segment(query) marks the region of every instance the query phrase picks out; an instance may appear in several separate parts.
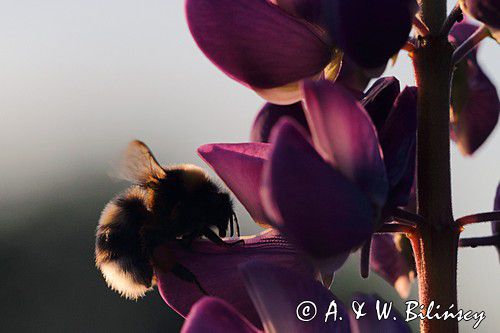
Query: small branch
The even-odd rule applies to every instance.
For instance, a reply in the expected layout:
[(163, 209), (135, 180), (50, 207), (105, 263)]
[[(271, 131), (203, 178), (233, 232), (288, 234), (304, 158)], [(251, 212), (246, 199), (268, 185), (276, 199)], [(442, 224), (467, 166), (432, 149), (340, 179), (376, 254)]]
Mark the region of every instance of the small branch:
[(490, 35), (488, 28), (484, 25), (482, 25), (465, 41), (454, 51), (452, 59), (453, 63), (456, 64), (461, 61), (464, 57), (477, 47), (477, 46), (482, 40)]
[(459, 3), (457, 3), (447, 18), (442, 27), (440, 33), (441, 36), (447, 36), (452, 28), (456, 22), (460, 22), (463, 18), (463, 14), (461, 9)]
[(500, 244), (500, 235), (495, 235), (493, 236), (470, 238), (460, 239), (459, 242), (459, 247), (469, 247), (474, 248), (484, 246), (499, 246)]
[(393, 219), (398, 222), (408, 225), (412, 227), (416, 227), (416, 225), (423, 223), (423, 219), (420, 215), (412, 213), (402, 209), (398, 208), (394, 210), (393, 209), (392, 215)]
[(426, 36), (430, 34), (429, 29), (416, 15), (413, 19), (413, 25), (417, 31), (420, 35), (425, 37)]
[(361, 250), (360, 269), (360, 273), (362, 277), (362, 278), (367, 279), (369, 276), (369, 268), (370, 258), (371, 248), (372, 238), (370, 238), (363, 246)]
[(416, 230), (417, 229), (411, 226), (393, 223), (388, 223), (390, 224), (385, 224), (382, 226), (380, 228), (376, 233), (402, 233), (413, 234)]
[(470, 224), (479, 223), (483, 222), (500, 221), (500, 211), (493, 211), (491, 212), (481, 213), (465, 216), (460, 218), (455, 221), (460, 227), (463, 227)]

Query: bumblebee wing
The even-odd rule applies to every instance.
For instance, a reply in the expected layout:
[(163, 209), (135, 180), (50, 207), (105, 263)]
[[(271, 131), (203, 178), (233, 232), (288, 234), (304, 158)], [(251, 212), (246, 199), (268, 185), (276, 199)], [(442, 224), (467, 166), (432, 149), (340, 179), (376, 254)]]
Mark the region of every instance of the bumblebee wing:
[(138, 140), (134, 140), (129, 145), (123, 157), (118, 170), (118, 176), (123, 179), (136, 183), (146, 183), (150, 181), (154, 181), (166, 177), (166, 172), (159, 164), (149, 148), (142, 142)]

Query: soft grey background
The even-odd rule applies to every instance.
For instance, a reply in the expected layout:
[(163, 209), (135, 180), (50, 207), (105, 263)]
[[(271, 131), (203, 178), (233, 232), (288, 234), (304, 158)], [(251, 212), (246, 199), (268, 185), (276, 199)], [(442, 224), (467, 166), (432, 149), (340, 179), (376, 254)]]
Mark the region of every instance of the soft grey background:
[[(182, 1), (86, 0), (58, 1), (0, 0), (0, 215), (0, 307), (3, 325), (13, 331), (51, 330), (100, 331), (113, 329), (117, 331), (164, 331), (168, 324), (176, 331), (180, 323), (154, 292), (137, 303), (123, 300), (106, 288), (92, 262), (92, 235), (100, 210), (111, 196), (125, 185), (111, 181), (105, 174), (130, 139), (139, 138), (148, 143), (164, 163), (188, 162), (203, 165), (194, 152), (199, 145), (211, 142), (239, 142), (247, 140), (253, 117), (263, 101), (252, 92), (224, 76), (197, 49), (188, 31)], [(500, 179), (500, 132), (497, 128), (494, 134), (473, 158), (463, 158), (454, 147), (452, 153), (454, 208), (455, 217), (491, 209), (496, 185)], [(500, 268), (496, 251), (491, 248), (460, 250), (459, 265), (460, 308), (486, 311), (487, 318), (476, 332), (495, 332), (500, 325), (498, 302)], [(368, 283), (358, 278), (356, 257), (338, 276), (334, 291), (346, 300), (354, 290), (377, 292), (396, 300), (398, 296), (380, 279), (372, 275)], [(484, 69), (495, 83), (500, 87), (500, 48), (491, 39), (481, 45), (479, 57)], [(397, 75), (404, 84), (412, 84), (412, 71), (408, 56), (402, 52), (396, 66), (386, 74)], [(464, 236), (476, 236), (490, 234), (489, 224), (467, 228)], [(249, 234), (257, 230), (240, 208), (245, 233)], [(462, 323), (462, 332), (472, 332), (471, 323)]]

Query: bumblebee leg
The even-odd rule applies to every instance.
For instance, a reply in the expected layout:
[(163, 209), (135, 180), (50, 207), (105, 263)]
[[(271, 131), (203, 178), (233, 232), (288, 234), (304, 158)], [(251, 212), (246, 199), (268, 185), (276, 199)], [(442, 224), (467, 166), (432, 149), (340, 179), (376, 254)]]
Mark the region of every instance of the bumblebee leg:
[(230, 228), (230, 236), (233, 237), (234, 235), (234, 214), (231, 214), (229, 226)]
[(231, 247), (233, 246), (244, 242), (243, 240), (235, 241), (237, 242), (228, 243), (226, 242), (217, 235), (214, 231), (209, 228), (205, 228), (203, 231), (203, 235), (207, 237), (209, 240), (218, 245), (226, 247)]
[(235, 212), (233, 212), (234, 221), (236, 225), (236, 234), (239, 238), (240, 236), (240, 231), (239, 222), (237, 216)]
[(179, 263), (175, 263), (171, 271), (173, 274), (182, 280), (190, 283), (194, 283), (204, 295), (209, 295), (201, 285), (194, 274), (187, 268)]

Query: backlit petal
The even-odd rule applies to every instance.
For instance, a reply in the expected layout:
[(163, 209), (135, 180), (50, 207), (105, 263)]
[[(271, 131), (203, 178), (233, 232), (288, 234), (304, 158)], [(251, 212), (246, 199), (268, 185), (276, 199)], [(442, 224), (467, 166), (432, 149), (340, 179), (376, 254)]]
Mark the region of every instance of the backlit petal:
[[(319, 332), (332, 332), (346, 333), (350, 332), (348, 317), (343, 305), (334, 295), (319, 282), (307, 276), (267, 263), (254, 261), (240, 266), (245, 278), (247, 288), (261, 318), (266, 332), (310, 333)], [(335, 322), (333, 314), (325, 324), (325, 316), (334, 300), (336, 304), (337, 317)], [(302, 321), (298, 319), (297, 312), (304, 318), (308, 320), (306, 305), (310, 306), (310, 314), (316, 312), (316, 317), (309, 321)], [(315, 304), (315, 309), (309, 304), (304, 304), (297, 310), (298, 306), (306, 300)], [(343, 316), (343, 320), (338, 319)]]
[(370, 260), (370, 267), (385, 280), (390, 284), (395, 287), (398, 292), (403, 298), (407, 298), (410, 292), (411, 283), (410, 278), (410, 270), (402, 254), (396, 246), (393, 235), (389, 234), (375, 234), (372, 239), (371, 255)]
[(200, 48), (210, 60), (229, 76), (249, 86), (260, 89), (265, 89), (279, 87), (317, 74), (327, 65), (331, 57), (331, 47), (314, 28), (306, 22), (291, 16), (277, 6), (265, 0), (187, 0), (186, 5), (187, 19), (192, 35)]
[(375, 128), (363, 106), (340, 84), (331, 83), (327, 81), (313, 82), (309, 81), (304, 83), (303, 87), (305, 99), (305, 110), (315, 146), (331, 164), (335, 165), (342, 174), (359, 186), (375, 205), (380, 207), (385, 203), (388, 187), (385, 168)]
[(213, 297), (204, 297), (193, 306), (182, 328), (181, 333), (204, 333), (208, 332), (215, 333), (227, 333), (231, 332), (252, 333), (262, 332), (252, 325), (228, 303), (220, 299)]
[[(254, 325), (261, 327), (260, 320), (246, 291), (241, 273), (237, 269), (238, 265), (253, 260), (262, 260), (297, 271), (312, 278), (316, 275), (313, 270), (281, 236), (274, 231), (270, 231), (261, 235), (246, 239), (244, 244), (239, 244), (229, 248), (222, 247), (206, 240), (195, 241), (189, 250), (177, 243), (167, 245), (169, 250), (173, 252), (177, 261), (189, 269), (196, 277), (202, 287), (206, 290), (209, 295), (218, 297), (226, 301), (249, 320)], [(169, 272), (155, 270), (159, 291), (165, 302), (182, 316), (187, 316), (192, 305), (204, 296), (195, 284), (185, 282)]]
[(377, 80), (366, 93), (361, 102), (365, 109), (367, 111), (379, 133), (391, 109), (396, 98), (400, 92), (400, 82), (394, 77), (384, 77)]
[[(389, 190), (390, 203), (396, 206), (405, 204), (408, 200), (413, 182), (413, 178), (415, 171), (415, 154), (417, 127), (417, 88), (413, 87), (406, 87), (398, 96), (381, 131), (379, 136), (384, 155), (384, 160), (386, 168), (390, 191)], [(393, 197), (393, 189), (397, 189), (397, 197)]]
[(476, 62), (471, 59), (464, 59), (455, 72), (452, 89), (452, 108), (453, 114), (451, 128), (452, 139), (457, 142), (459, 148), (464, 155), (471, 155), (483, 144), (493, 131), (498, 121), (500, 107), (499, 104), (499, 98), (495, 87)]
[(258, 114), (253, 124), (251, 132), (251, 140), (257, 142), (269, 142), (270, 135), (272, 130), (279, 120), (288, 117), (293, 119), (302, 126), (305, 130), (309, 132), (308, 126), (304, 111), (301, 103), (297, 103), (290, 105), (277, 105), (269, 103), (266, 103)]
[(264, 213), (260, 199), (260, 186), (261, 182), (263, 165), (267, 158), (270, 147), (268, 143), (242, 143), (240, 144), (208, 144), (198, 148), (198, 153), (213, 169), (225, 183), (247, 210), (256, 222), (263, 225), (267, 224), (267, 219)]
[(400, 50), (407, 40), (412, 26), (412, 20), (418, 9), (416, 1), (412, 0), (352, 0), (348, 1), (342, 0), (324, 1), (329, 8), (325, 9), (329, 12), (328, 25), (331, 36), (335, 42), (350, 58), (360, 66), (368, 68), (372, 68), (385, 65), (390, 58)]
[(297, 125), (288, 120), (283, 120), (277, 126), (274, 132), (272, 140), (274, 147), (270, 155), (269, 160), (265, 167), (262, 192), (263, 205), (273, 224), (281, 230), (294, 242), (312, 258), (325, 259), (340, 255), (358, 246), (368, 238), (373, 231), (371, 206), (367, 198), (355, 185), (322, 159)]
[(477, 20), (482, 22), (489, 26), (496, 29), (500, 29), (500, 1), (496, 0), (460, 0), (460, 4), (463, 11), (469, 15)]

